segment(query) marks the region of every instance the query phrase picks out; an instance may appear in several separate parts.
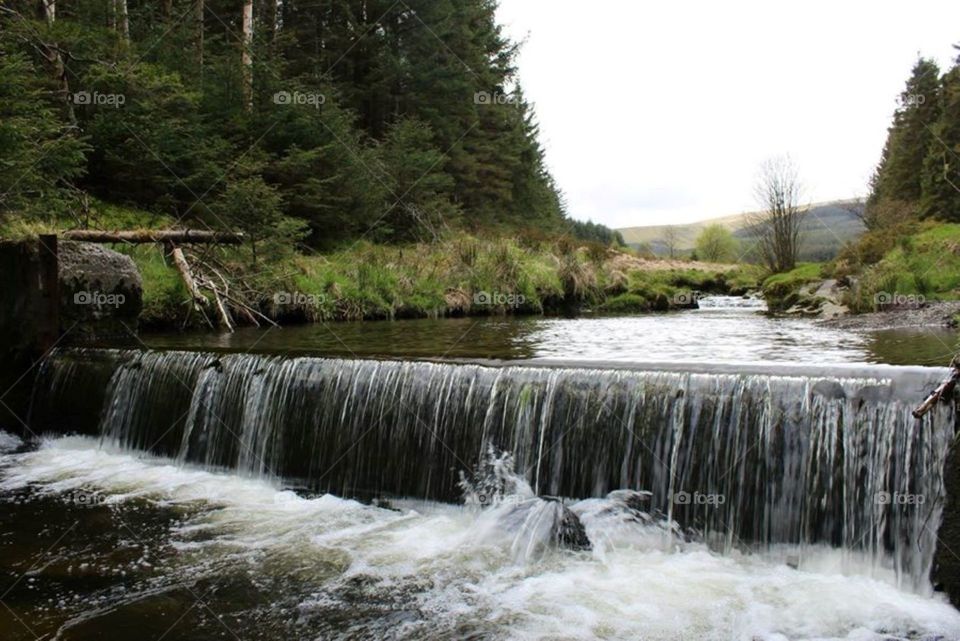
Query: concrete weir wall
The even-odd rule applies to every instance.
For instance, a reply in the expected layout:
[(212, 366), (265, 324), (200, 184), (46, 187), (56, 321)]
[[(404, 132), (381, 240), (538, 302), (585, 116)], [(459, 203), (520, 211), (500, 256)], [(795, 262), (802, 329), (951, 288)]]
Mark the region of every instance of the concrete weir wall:
[(0, 242), (0, 396), (0, 428), (22, 433), (27, 429), (26, 422), (32, 388), (34, 367), (49, 349), (59, 344), (93, 344), (130, 335), (135, 330), (142, 305), (142, 281), (136, 266), (130, 257), (98, 245), (58, 240), (56, 236), (44, 235), (37, 239), (14, 242)]
[(948, 594), (953, 605), (960, 609), (960, 456), (955, 440), (947, 461), (945, 472), (945, 482), (946, 502), (942, 523), (938, 532), (938, 543), (933, 580), (936, 587)]

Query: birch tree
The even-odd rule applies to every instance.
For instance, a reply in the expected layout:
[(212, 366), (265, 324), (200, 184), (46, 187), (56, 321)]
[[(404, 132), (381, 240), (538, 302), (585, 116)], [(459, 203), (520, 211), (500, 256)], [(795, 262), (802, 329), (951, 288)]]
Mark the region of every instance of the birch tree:
[(243, 4), (242, 25), (242, 51), (241, 55), (244, 108), (248, 111), (252, 111), (253, 101), (253, 75), (252, 64), (253, 22), (253, 0), (244, 0)]

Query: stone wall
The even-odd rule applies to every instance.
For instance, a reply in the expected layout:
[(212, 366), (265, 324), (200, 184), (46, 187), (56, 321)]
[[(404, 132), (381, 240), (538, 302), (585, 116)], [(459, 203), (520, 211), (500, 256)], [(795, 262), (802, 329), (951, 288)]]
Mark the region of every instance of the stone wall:
[(58, 242), (53, 236), (17, 242), (0, 242), (0, 409), (0, 428), (21, 433), (25, 431), (36, 364), (49, 349), (60, 344), (93, 344), (108, 340), (114, 343), (136, 331), (137, 321), (142, 305), (142, 281), (136, 266), (130, 257), (98, 245), (66, 241)]
[(933, 580), (936, 587), (946, 592), (955, 606), (960, 608), (960, 454), (955, 444), (947, 461), (945, 475), (946, 504), (942, 523), (938, 533), (938, 545)]

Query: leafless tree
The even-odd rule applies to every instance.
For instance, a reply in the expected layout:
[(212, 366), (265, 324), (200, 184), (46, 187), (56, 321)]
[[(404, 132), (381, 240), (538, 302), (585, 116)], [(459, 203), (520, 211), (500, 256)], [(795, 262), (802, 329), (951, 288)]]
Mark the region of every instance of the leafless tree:
[(799, 180), (797, 168), (789, 156), (779, 156), (767, 160), (761, 166), (755, 189), (755, 196), (762, 210), (751, 218), (750, 223), (757, 237), (757, 245), (762, 258), (770, 269), (775, 272), (789, 271), (795, 267), (801, 239), (801, 226), (804, 214), (800, 206), (802, 187)]
[(665, 227), (661, 241), (668, 251), (669, 258), (675, 258), (678, 247), (680, 241), (678, 229), (673, 224)]
[(840, 207), (859, 220), (868, 228), (870, 227), (869, 221), (869, 217), (866, 206), (864, 197), (857, 196), (857, 197), (839, 204)]

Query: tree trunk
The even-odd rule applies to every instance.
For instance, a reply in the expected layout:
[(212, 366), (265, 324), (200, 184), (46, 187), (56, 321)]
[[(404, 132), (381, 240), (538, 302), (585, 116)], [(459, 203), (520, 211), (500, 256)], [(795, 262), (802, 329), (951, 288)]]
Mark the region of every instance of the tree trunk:
[(244, 0), (243, 4), (242, 27), (243, 32), (242, 37), (242, 50), (241, 54), (244, 108), (248, 111), (252, 111), (253, 101), (253, 85), (252, 54), (253, 32), (253, 0)]
[(42, 11), (48, 25), (53, 25), (56, 18), (56, 0), (41, 0)]
[(143, 230), (123, 231), (71, 230), (61, 234), (63, 239), (96, 243), (129, 243), (133, 244), (156, 243), (203, 244), (215, 243), (226, 244), (241, 244), (245, 237), (240, 233), (197, 230)]
[(117, 17), (117, 24), (121, 37), (125, 42), (129, 43), (129, 21), (127, 0), (114, 0), (114, 10)]
[[(56, 42), (49, 44), (43, 44), (44, 54), (59, 86), (59, 90), (64, 101), (68, 118), (72, 124), (76, 124), (76, 119), (66, 69), (58, 46)], [(53, 26), (56, 20), (56, 0), (40, 0), (43, 16), (49, 26)]]

